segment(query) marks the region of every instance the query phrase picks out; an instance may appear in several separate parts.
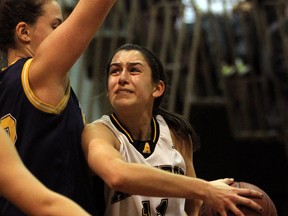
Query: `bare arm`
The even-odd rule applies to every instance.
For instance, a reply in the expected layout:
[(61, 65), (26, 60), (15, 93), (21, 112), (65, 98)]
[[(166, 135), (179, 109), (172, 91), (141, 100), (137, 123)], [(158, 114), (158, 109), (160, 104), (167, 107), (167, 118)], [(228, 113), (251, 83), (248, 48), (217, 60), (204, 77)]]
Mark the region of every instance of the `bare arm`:
[[(188, 216), (198, 216), (199, 212), (202, 202), (202, 200), (198, 199), (186, 199), (185, 206), (185, 210)], [(193, 164), (191, 163), (186, 163), (187, 169), (187, 176), (189, 176), (195, 178), (196, 178), (196, 175)]]
[(13, 144), (4, 131), (0, 127), (0, 144), (1, 148), (0, 155), (0, 194), (13, 203), (28, 215), (43, 216), (50, 215), (65, 216), (69, 215), (74, 216), (86, 216), (90, 215), (74, 202), (63, 196), (53, 192), (47, 188), (34, 177), (26, 168), (22, 162)]
[(226, 210), (229, 209), (237, 215), (244, 216), (236, 206), (236, 204), (248, 205), (259, 212), (260, 206), (250, 199), (243, 197), (243, 195), (260, 197), (262, 195), (259, 192), (247, 189), (234, 188), (226, 185), (234, 181), (230, 179), (220, 180), (216, 182), (209, 182), (199, 179), (186, 176), (178, 175), (163, 171), (159, 169), (139, 164), (131, 163), (127, 163), (122, 159), (121, 155), (117, 149), (119, 144), (115, 136), (105, 125), (99, 124), (94, 124), (86, 125), (83, 134), (83, 150), (91, 169), (105, 181), (108, 186), (116, 190), (122, 191), (131, 194), (137, 194), (147, 196), (156, 196), (179, 197), (189, 199), (199, 199), (205, 201), (223, 216), (227, 215)]
[[(46, 102), (50, 102), (50, 97), (55, 97), (56, 93), (50, 89), (61, 89), (63, 94), (68, 84), (68, 72), (76, 61), (87, 47), (101, 25), (116, 0), (80, 0), (72, 12), (66, 20), (50, 34), (44, 40), (37, 49), (35, 53), (34, 59), (30, 67), (29, 74), (29, 78), (30, 84), (33, 89), (34, 93)], [(59, 95), (61, 100), (63, 96)]]
[[(184, 140), (180, 137), (176, 136), (172, 129), (170, 131), (174, 145), (176, 148), (181, 154), (184, 159), (186, 167), (186, 176), (196, 178), (196, 173), (194, 168), (193, 159), (193, 149), (192, 140)], [(202, 201), (198, 199), (186, 199), (185, 206), (185, 210), (188, 216), (198, 216)]]

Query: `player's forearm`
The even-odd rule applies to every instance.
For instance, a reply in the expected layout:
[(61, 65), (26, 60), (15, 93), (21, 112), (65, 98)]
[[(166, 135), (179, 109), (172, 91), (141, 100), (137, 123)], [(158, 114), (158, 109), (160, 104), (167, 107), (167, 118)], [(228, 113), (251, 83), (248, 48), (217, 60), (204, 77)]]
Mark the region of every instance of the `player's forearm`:
[(116, 1), (117, 0), (80, 0), (73, 11), (68, 17), (67, 19), (63, 24), (67, 25), (68, 22), (69, 24), (68, 31), (70, 31), (74, 34), (83, 39), (87, 37), (90, 38), (88, 37), (94, 36), (95, 33), (101, 25), (105, 19)]
[(62, 216), (67, 216), (65, 215), (74, 216), (88, 216), (89, 214), (83, 210), (80, 206), (71, 200), (65, 197), (50, 190), (46, 187), (39, 181), (21, 164), (13, 166), (12, 163), (13, 174), (6, 175), (8, 180), (2, 181), (2, 186), (6, 186), (2, 190), (3, 194), (2, 195), (11, 202), (28, 215), (43, 216), (47, 215)]
[[(40, 67), (42, 72), (46, 70), (60, 76), (66, 76), (67, 73), (72, 66), (84, 51), (102, 24), (116, 0), (80, 0), (75, 7), (72, 12), (62, 24), (49, 35), (38, 47), (35, 54), (35, 62), (40, 61), (41, 63)], [(61, 56), (61, 61), (59, 64), (59, 60), (54, 56)], [(59, 44), (53, 49), (49, 49), (56, 44)]]
[(46, 192), (42, 202), (38, 201), (40, 202), (35, 207), (37, 208), (33, 208), (32, 207), (33, 211), (28, 211), (29, 215), (40, 216), (68, 216), (66, 215), (73, 216), (89, 216), (89, 214), (79, 206), (79, 205), (65, 197), (61, 195), (55, 193), (51, 191), (47, 192)]
[(106, 181), (111, 188), (117, 190), (132, 194), (137, 194), (147, 196), (179, 197), (188, 199), (195, 198), (201, 199), (204, 197), (206, 188), (209, 184), (207, 182), (202, 180), (181, 175), (174, 174), (169, 172), (139, 164), (126, 164), (122, 167), (118, 167), (113, 173), (112, 182), (107, 177)]

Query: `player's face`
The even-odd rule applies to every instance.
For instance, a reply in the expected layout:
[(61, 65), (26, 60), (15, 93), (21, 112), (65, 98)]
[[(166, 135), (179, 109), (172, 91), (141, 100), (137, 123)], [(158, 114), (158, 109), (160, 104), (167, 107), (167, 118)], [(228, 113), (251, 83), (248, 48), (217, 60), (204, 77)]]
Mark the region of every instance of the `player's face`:
[(30, 36), (31, 40), (31, 48), (30, 52), (34, 55), (35, 51), (42, 41), (55, 29), (62, 23), (63, 19), (61, 8), (59, 4), (56, 1), (52, 0), (53, 1), (48, 1), (44, 4), (43, 8), (44, 14), (38, 18), (36, 23), (32, 26), (30, 32), (31, 32)]
[(156, 86), (153, 82), (151, 76), (151, 70), (147, 62), (140, 52), (135, 50), (122, 50), (115, 54), (111, 62), (110, 67), (108, 81), (108, 94), (109, 100), (113, 108), (117, 111), (120, 109), (124, 109), (126, 110), (130, 108), (145, 109), (152, 109), (153, 104), (154, 100), (154, 93)]

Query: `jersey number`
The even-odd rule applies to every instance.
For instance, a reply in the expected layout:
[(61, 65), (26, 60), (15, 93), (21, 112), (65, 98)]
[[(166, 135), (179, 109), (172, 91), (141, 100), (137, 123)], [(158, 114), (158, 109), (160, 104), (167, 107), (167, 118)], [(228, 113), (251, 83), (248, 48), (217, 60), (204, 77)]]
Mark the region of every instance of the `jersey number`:
[[(168, 199), (162, 199), (160, 203), (157, 207), (156, 209), (157, 215), (158, 216), (165, 216), (166, 211), (168, 204)], [(143, 208), (142, 209), (142, 216), (151, 216), (151, 214), (150, 201), (142, 201)]]
[(15, 143), (17, 138), (16, 127), (16, 119), (10, 114), (6, 114), (8, 115), (3, 116), (0, 121), (0, 125), (7, 133), (10, 137), (13, 142)]

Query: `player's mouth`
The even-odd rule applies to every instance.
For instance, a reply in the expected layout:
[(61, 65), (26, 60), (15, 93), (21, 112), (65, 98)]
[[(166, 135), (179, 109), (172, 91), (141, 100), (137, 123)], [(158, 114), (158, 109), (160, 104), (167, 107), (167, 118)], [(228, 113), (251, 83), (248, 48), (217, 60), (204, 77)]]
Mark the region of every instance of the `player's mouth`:
[(130, 90), (124, 89), (120, 89), (116, 91), (116, 94), (129, 94), (133, 92)]

